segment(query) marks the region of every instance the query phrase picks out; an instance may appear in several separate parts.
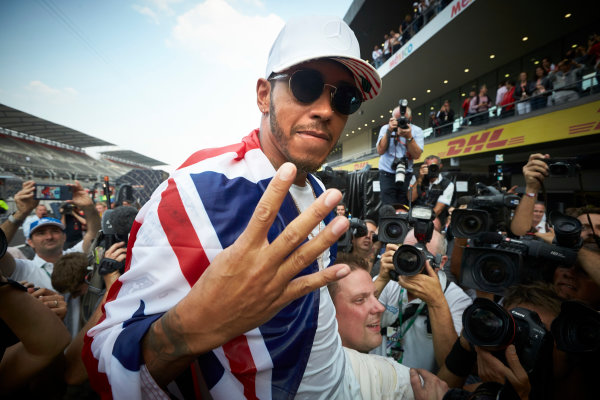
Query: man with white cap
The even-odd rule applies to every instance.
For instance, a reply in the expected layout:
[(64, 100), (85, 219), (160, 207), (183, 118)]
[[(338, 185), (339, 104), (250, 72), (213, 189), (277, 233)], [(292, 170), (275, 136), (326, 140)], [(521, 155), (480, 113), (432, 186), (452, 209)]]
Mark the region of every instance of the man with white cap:
[(333, 303), (324, 285), (349, 274), (347, 265), (331, 265), (336, 253), (335, 242), (348, 227), (348, 219), (330, 212), (342, 198), (338, 190), (327, 190), (311, 173), (318, 169), (338, 141), (349, 115), (358, 110), (362, 101), (374, 98), (381, 89), (381, 80), (375, 69), (360, 59), (359, 44), (350, 28), (339, 18), (311, 16), (287, 22), (270, 50), (265, 77), (257, 80), (257, 104), (262, 116), (259, 127), (239, 143), (218, 149), (201, 150), (190, 157), (156, 192), (139, 212), (130, 237), (125, 273), (113, 287), (104, 308), (106, 318), (87, 333), (84, 359), (93, 388), (104, 396), (119, 398), (206, 398), (223, 399), (254, 398), (357, 398), (361, 396), (412, 397), (407, 369), (397, 368), (392, 360), (344, 351), (338, 334)]

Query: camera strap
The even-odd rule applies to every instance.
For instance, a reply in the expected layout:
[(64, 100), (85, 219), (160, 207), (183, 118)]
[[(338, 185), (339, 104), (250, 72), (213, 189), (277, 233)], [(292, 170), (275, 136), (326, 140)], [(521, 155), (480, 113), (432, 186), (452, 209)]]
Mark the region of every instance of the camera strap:
[[(404, 350), (402, 349), (401, 342), (404, 336), (413, 325), (418, 317), (427, 304), (423, 301), (418, 307), (412, 316), (404, 315), (403, 308), (403, 300), (405, 289), (401, 288), (399, 297), (398, 306), (399, 313), (398, 316), (397, 327), (388, 327), (388, 332), (387, 336), (389, 342), (388, 347), (392, 347), (391, 354), (398, 354), (394, 358), (400, 363), (402, 363)], [(403, 316), (405, 317), (405, 321), (403, 321)]]

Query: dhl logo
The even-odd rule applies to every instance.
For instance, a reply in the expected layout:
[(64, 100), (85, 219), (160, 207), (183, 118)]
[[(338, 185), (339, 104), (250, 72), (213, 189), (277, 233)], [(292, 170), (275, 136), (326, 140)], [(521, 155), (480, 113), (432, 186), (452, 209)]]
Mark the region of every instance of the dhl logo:
[(363, 161), (363, 162), (354, 163), (354, 167), (353, 165), (354, 170), (359, 170), (366, 166), (368, 162), (367, 161)]
[(460, 155), (465, 155), (471, 153), (480, 152), (485, 149), (487, 150), (491, 150), (508, 146), (524, 144), (525, 141), (524, 136), (520, 136), (507, 139), (502, 139), (501, 137), (504, 129), (500, 128), (493, 131), (486, 131), (480, 134), (474, 134), (465, 138), (459, 138), (449, 141), (447, 145), (448, 149), (447, 151), (438, 153), (438, 156), (443, 157), (454, 157)]
[(600, 122), (596, 123), (597, 122), (588, 122), (590, 123), (586, 123), (575, 125), (569, 126), (569, 135), (577, 134), (594, 131), (599, 130), (600, 130)]

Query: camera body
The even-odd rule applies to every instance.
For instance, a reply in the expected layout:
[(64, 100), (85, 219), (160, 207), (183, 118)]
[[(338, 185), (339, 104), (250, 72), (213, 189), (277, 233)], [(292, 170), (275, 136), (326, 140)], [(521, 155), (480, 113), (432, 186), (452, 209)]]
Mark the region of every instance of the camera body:
[(350, 225), (348, 230), (339, 238), (337, 243), (338, 251), (345, 252), (351, 252), (352, 240), (354, 238), (366, 236), (368, 233), (368, 229), (365, 222), (357, 218), (349, 218)]
[(403, 242), (408, 232), (411, 228), (408, 218), (408, 214), (404, 213), (405, 214), (397, 214), (384, 216), (380, 216), (379, 223), (379, 240), (384, 243), (390, 243), (399, 244)]
[(556, 177), (573, 177), (577, 175), (580, 171), (580, 167), (577, 163), (577, 158), (566, 158), (562, 159), (542, 159), (542, 161), (546, 162), (548, 166), (549, 170), (549, 176)]
[(451, 225), (453, 236), (463, 238), (475, 238), (484, 232), (499, 231), (508, 231), (510, 224), (510, 211), (518, 206), (520, 201), (519, 196), (500, 192), (497, 188), (477, 183), (478, 194), (470, 199), (466, 209), (457, 209), (453, 212)]
[(466, 247), (463, 252), (460, 280), (461, 285), (491, 293), (503, 295), (506, 288), (520, 282), (527, 271), (527, 267), (543, 262), (547, 265), (557, 266), (562, 265), (569, 266), (575, 263), (577, 256), (577, 249), (548, 244), (542, 241), (533, 239), (518, 240), (512, 239), (491, 232), (479, 237), (489, 244), (495, 243), (498, 247)]
[(399, 129), (408, 129), (409, 127), (409, 121), (406, 115), (408, 104), (408, 103), (407, 99), (400, 99), (399, 102), (399, 106), (400, 116), (397, 120)]
[(479, 346), (494, 353), (496, 357), (506, 363), (504, 355), (504, 349), (511, 344), (514, 344), (520, 362), (528, 374), (532, 373), (538, 363), (544, 359), (539, 355), (551, 349), (553, 342), (552, 337), (546, 329), (537, 313), (528, 309), (519, 307), (507, 311), (489, 299), (476, 298), (463, 314), (463, 320), (464, 336), (472, 345)]
[(66, 215), (64, 214), (69, 214), (74, 211), (75, 207), (75, 205), (71, 203), (66, 202), (61, 205), (59, 210), (61, 214)]

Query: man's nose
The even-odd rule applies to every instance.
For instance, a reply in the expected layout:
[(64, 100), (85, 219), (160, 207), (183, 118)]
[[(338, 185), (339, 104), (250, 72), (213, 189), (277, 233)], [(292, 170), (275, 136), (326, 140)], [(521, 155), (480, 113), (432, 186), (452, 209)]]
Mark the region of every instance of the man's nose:
[(326, 84), (320, 97), (311, 104), (311, 115), (324, 119), (328, 119), (332, 116), (334, 112), (332, 104), (332, 98), (334, 93), (336, 89), (332, 86)]

